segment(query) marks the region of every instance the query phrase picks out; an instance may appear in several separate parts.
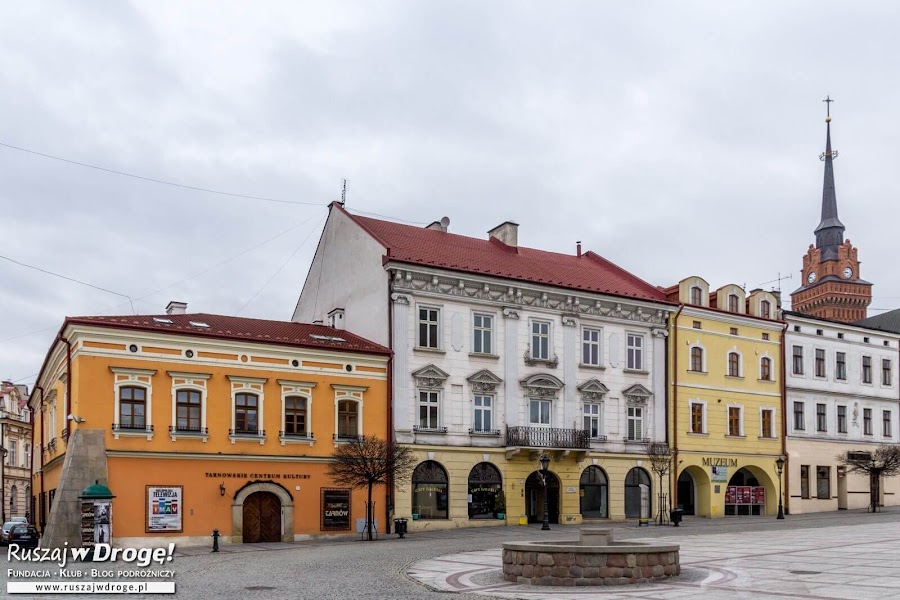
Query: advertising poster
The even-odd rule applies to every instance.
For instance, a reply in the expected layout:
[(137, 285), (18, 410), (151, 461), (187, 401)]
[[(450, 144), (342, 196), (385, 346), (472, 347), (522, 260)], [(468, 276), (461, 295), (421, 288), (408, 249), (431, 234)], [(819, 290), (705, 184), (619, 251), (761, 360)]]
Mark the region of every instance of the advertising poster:
[(736, 488), (732, 486), (726, 487), (725, 504), (736, 504)]
[(147, 515), (146, 532), (181, 532), (183, 528), (183, 486), (146, 486), (147, 494)]
[(751, 504), (751, 487), (747, 486), (740, 487), (741, 497), (740, 504)]
[(107, 500), (102, 501), (96, 501), (93, 503), (94, 515), (94, 529), (93, 533), (95, 545), (103, 543), (107, 544), (111, 543), (111, 503)]
[(321, 521), (321, 530), (350, 530), (351, 526), (350, 519), (350, 490), (344, 489), (321, 489), (321, 508), (322, 512)]
[(711, 466), (711, 481), (720, 483), (728, 481), (728, 477), (727, 473), (728, 471), (727, 467), (723, 466)]
[(752, 487), (753, 495), (753, 499), (752, 497), (753, 504), (765, 504), (765, 487)]

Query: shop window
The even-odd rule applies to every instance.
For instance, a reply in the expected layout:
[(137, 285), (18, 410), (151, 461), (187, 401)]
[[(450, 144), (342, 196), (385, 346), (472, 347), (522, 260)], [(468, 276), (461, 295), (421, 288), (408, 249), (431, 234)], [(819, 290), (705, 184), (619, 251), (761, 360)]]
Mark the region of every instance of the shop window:
[(411, 480), (412, 490), (412, 516), (414, 520), (425, 519), (448, 519), (448, 478), (446, 470), (437, 462), (428, 460), (421, 463), (414, 469)]
[[(469, 507), (468, 511), (469, 519), (494, 519), (499, 514), (505, 513), (505, 506), (497, 500), (502, 490), (502, 480), (500, 472), (493, 464), (484, 461), (474, 466), (470, 472), (468, 480)], [(498, 499), (503, 500), (502, 496)]]
[(809, 465), (801, 465), (800, 470), (800, 476), (801, 498), (806, 499), (810, 499), (809, 484)]
[[(118, 424), (120, 429), (137, 429), (144, 430), (146, 427), (145, 417), (146, 413), (146, 391), (144, 387), (128, 386), (123, 386), (119, 388), (119, 422)], [(50, 432), (55, 436), (55, 431)]]
[(605, 473), (601, 468), (591, 464), (582, 473), (580, 479), (580, 512), (583, 518), (608, 518), (608, 479)]
[(816, 466), (817, 499), (831, 499), (830, 486), (830, 466)]

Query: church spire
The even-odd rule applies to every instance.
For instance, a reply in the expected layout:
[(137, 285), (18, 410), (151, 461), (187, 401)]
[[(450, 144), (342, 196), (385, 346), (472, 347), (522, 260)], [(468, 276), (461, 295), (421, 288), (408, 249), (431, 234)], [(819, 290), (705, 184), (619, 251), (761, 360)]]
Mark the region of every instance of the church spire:
[(826, 126), (826, 150), (819, 156), (825, 163), (821, 217), (821, 221), (815, 230), (816, 240), (816, 247), (822, 250), (822, 260), (838, 260), (838, 248), (843, 242), (844, 227), (838, 216), (833, 167), (833, 159), (838, 156), (838, 152), (832, 150), (830, 131), (830, 103), (834, 101), (827, 95), (824, 101), (827, 107)]

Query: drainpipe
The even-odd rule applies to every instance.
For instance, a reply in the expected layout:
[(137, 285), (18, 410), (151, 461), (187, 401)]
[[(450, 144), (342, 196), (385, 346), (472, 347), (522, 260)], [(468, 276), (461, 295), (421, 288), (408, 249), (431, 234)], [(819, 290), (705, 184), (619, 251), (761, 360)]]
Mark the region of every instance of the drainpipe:
[[(32, 425), (29, 455), (31, 459), (29, 465), (29, 487), (33, 498), (35, 489), (34, 480), (34, 462), (36, 457), (33, 455), (34, 449), (34, 442), (36, 422), (34, 417), (35, 411), (33, 407), (29, 406), (30, 416), (30, 420)], [(29, 511), (31, 514), (32, 523), (37, 523), (37, 515), (35, 514), (37, 507), (37, 501), (32, 507), (31, 496), (27, 500), (29, 509), (34, 509)], [(39, 385), (35, 385), (33, 389), (33, 393), (39, 389), (41, 393), (41, 404), (43, 401), (44, 389)]]
[[(393, 304), (391, 298), (391, 283), (392, 279), (390, 269), (387, 274), (388, 278), (387, 295), (388, 330), (388, 347), (391, 352), (389, 356), (387, 367), (387, 428), (386, 436), (388, 447), (393, 450), (394, 439), (393, 432), (393, 392), (392, 387), (393, 377), (392, 373), (393, 369), (393, 338), (392, 333), (393, 311)], [(385, 507), (386, 515), (385, 530), (389, 535), (391, 531), (391, 514), (393, 510), (394, 493), (394, 478), (392, 472), (388, 474), (386, 485), (386, 498)]]
[(784, 322), (781, 333), (781, 363), (780, 367), (781, 375), (780, 389), (781, 395), (782, 421), (782, 454), (785, 458), (785, 467), (783, 472), (784, 482), (783, 500), (785, 514), (790, 514), (789, 505), (790, 493), (789, 481), (790, 479), (789, 458), (786, 447), (787, 425), (787, 414), (786, 409), (787, 405), (786, 392), (786, 353), (785, 342), (788, 323)]
[[(677, 407), (678, 393), (678, 319), (685, 305), (681, 303), (672, 321), (673, 327), (672, 343), (673, 359), (672, 378), (673, 376), (672, 391), (672, 412), (673, 434), (672, 440), (673, 444), (673, 470), (675, 477), (670, 478), (672, 488), (671, 492), (672, 502), (672, 506), (678, 507), (677, 498), (678, 460), (678, 421), (677, 417), (678, 413)], [(668, 360), (666, 365), (668, 368)]]
[(71, 378), (71, 342), (61, 335), (57, 336), (59, 340), (66, 344), (66, 389), (65, 410), (63, 418), (66, 424), (66, 440), (68, 441), (71, 430), (71, 422), (68, 418), (68, 415), (71, 414)]
[[(40, 493), (39, 497), (40, 521), (40, 528), (42, 535), (45, 531), (46, 522), (44, 518), (45, 513), (44, 500), (45, 489), (44, 484), (44, 461), (43, 456), (45, 440), (45, 422), (42, 415), (41, 417), (40, 450), (41, 453), (39, 458), (41, 466), (40, 477)], [(41, 409), (40, 414), (43, 415), (43, 407), (45, 398), (45, 394), (43, 388), (41, 388), (41, 398), (39, 408)], [(35, 517), (37, 523), (37, 514)], [(32, 424), (34, 428), (35, 423)]]

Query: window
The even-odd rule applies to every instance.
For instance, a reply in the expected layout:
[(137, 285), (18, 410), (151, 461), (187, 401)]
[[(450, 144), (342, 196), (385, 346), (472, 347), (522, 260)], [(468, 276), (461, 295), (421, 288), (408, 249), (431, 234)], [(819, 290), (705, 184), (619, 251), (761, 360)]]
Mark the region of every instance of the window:
[(847, 407), (844, 405), (837, 405), (837, 429), (838, 433), (847, 433)]
[[(120, 388), (119, 397), (119, 427), (123, 429), (145, 429), (146, 390), (141, 387), (124, 386)], [(51, 437), (56, 437), (55, 424), (51, 423)]]
[(532, 358), (542, 360), (550, 360), (550, 331), (551, 323), (546, 321), (532, 321), (532, 333), (531, 354)]
[(883, 435), (886, 439), (892, 437), (891, 412), (892, 411), (886, 410), (882, 412), (883, 430)]
[(837, 338), (840, 339), (844, 339), (844, 333), (842, 332), (838, 332), (837, 334)]
[(772, 360), (768, 357), (763, 357), (760, 361), (760, 379), (766, 381), (772, 381)]
[(474, 408), (473, 431), (478, 432), (489, 432), (493, 430), (492, 407), (493, 396), (487, 395), (475, 395), (473, 400)]
[(805, 430), (804, 402), (793, 402), (794, 424), (794, 429), (800, 431)]
[(800, 470), (801, 492), (801, 498), (806, 499), (810, 499), (809, 486), (809, 465), (801, 465)]
[(350, 400), (342, 400), (338, 402), (338, 438), (349, 439), (354, 439), (359, 436), (359, 416), (358, 412), (359, 405), (356, 401)]
[(632, 406), (627, 407), (627, 439), (630, 441), (639, 441), (643, 440), (643, 414), (642, 407)]
[(26, 443), (24, 446), (24, 460), (22, 466), (27, 467), (31, 466), (31, 449), (30, 445)]
[(446, 470), (437, 462), (429, 460), (421, 463), (414, 470), (412, 476), (412, 514), (414, 519), (448, 519), (448, 478)]
[(475, 314), (473, 318), (473, 329), (474, 333), (473, 348), (473, 353), (489, 354), (493, 354), (493, 316), (482, 314)]
[(585, 403), (583, 406), (583, 422), (584, 430), (589, 432), (590, 437), (594, 439), (599, 438), (602, 434), (601, 422), (602, 408), (602, 404), (598, 403)]
[(740, 377), (740, 357), (738, 353), (734, 352), (730, 352), (728, 355), (728, 376), (735, 377)]
[(864, 414), (864, 435), (873, 435), (872, 409), (866, 407), (863, 412)]
[(17, 452), (18, 442), (14, 440), (10, 440), (8, 452), (7, 457), (8, 464), (15, 467), (19, 466), (17, 462)]
[(601, 347), (601, 330), (597, 329), (584, 328), (582, 331), (582, 364), (593, 366), (601, 366), (601, 361), (600, 351)]
[(728, 436), (742, 436), (742, 429), (741, 408), (732, 406), (728, 408)]
[(821, 329), (817, 329), (816, 331), (816, 335), (818, 336), (822, 336), (823, 334), (823, 330)]
[(702, 329), (702, 325), (701, 321), (695, 321), (697, 320), (693, 321), (692, 325), (694, 329)]
[(862, 356), (862, 383), (868, 384), (872, 384), (872, 361), (870, 356)]
[(306, 398), (299, 396), (287, 396), (284, 401), (284, 435), (306, 436), (308, 432), (307, 427), (307, 403)]
[(497, 467), (488, 462), (483, 462), (474, 466), (470, 472), (468, 479), (468, 493), (470, 497), (468, 515), (470, 519), (496, 519), (499, 513), (504, 513), (505, 511), (497, 497), (502, 488), (502, 477)]
[(797, 325), (794, 325), (793, 327), (793, 331), (796, 332), (801, 332), (801, 327)]
[(690, 353), (691, 360), (690, 365), (690, 370), (696, 372), (703, 372), (703, 349), (699, 347), (692, 347)]
[(770, 334), (768, 333), (762, 333), (762, 340), (766, 341), (770, 340)]
[(761, 422), (760, 427), (761, 437), (766, 438), (774, 438), (774, 429), (773, 425), (774, 419), (774, 410), (770, 409), (761, 409)]
[(601, 468), (590, 464), (581, 474), (579, 491), (580, 511), (584, 518), (608, 518), (608, 479), (605, 473)]
[(530, 408), (529, 415), (531, 425), (538, 426), (549, 426), (551, 421), (550, 414), (551, 404), (549, 400), (545, 400), (531, 399), (529, 404)]
[(436, 308), (419, 307), (419, 315), (418, 322), (419, 326), (418, 339), (418, 347), (439, 349), (439, 330), (440, 310)]
[(864, 337), (863, 339), (864, 343), (870, 343), (870, 338), (868, 337)]
[(626, 337), (627, 355), (626, 368), (632, 370), (644, 370), (643, 354), (644, 344), (644, 337), (638, 334), (628, 333)]
[(763, 318), (771, 318), (771, 303), (767, 300), (762, 300), (760, 303), (760, 313)]
[(738, 335), (739, 333), (738, 328), (734, 327), (731, 327), (730, 330), (730, 335)]
[(201, 432), (201, 417), (202, 395), (200, 391), (187, 389), (179, 389), (176, 393), (176, 431)]
[(835, 375), (836, 380), (847, 380), (846, 361), (846, 352), (836, 352)]
[(691, 418), (691, 433), (705, 433), (704, 422), (704, 411), (705, 407), (703, 403), (697, 402), (690, 402)]
[(258, 409), (259, 405), (259, 399), (257, 395), (246, 393), (238, 393), (235, 397), (235, 433), (249, 433), (256, 434), (259, 430), (259, 413)]
[(793, 348), (793, 353), (792, 370), (793, 374), (799, 375), (803, 375), (803, 350), (802, 346), (798, 346), (794, 345)]
[(702, 300), (702, 288), (694, 286), (696, 287), (691, 287), (690, 294), (690, 303), (696, 306), (702, 306), (703, 301)]
[(827, 426), (826, 405), (820, 403), (816, 405), (816, 428), (818, 432), (827, 432)]
[(826, 377), (825, 358), (825, 349), (815, 349), (815, 373), (816, 377)]
[(739, 310), (739, 299), (737, 295), (733, 294), (729, 294), (727, 299), (728, 307), (728, 311), (736, 314)]
[(419, 410), (418, 427), (421, 429), (439, 429), (439, 409), (440, 391), (429, 391), (423, 390), (419, 392)]
[(817, 466), (816, 468), (817, 498), (822, 499), (831, 499), (830, 486), (830, 467), (826, 466)]
[(892, 386), (892, 361), (889, 359), (882, 359), (882, 385), (887, 386)]

